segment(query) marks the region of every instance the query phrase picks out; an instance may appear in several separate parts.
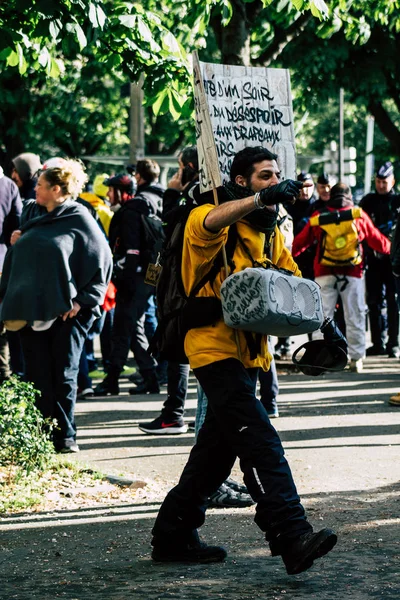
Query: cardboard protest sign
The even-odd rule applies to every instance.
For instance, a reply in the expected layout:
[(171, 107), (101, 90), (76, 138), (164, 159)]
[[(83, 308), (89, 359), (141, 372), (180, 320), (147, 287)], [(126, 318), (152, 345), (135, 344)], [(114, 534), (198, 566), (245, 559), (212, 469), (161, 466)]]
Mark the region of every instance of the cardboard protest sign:
[(296, 178), (295, 145), (292, 102), (290, 86), (290, 76), (288, 70), (253, 67), (234, 66), (199, 62), (195, 52), (193, 58), (196, 123), (196, 135), (199, 158), (201, 192), (207, 191), (229, 179), (229, 173), (233, 158), (238, 151), (248, 146), (263, 146), (278, 155), (278, 162), (283, 178)]

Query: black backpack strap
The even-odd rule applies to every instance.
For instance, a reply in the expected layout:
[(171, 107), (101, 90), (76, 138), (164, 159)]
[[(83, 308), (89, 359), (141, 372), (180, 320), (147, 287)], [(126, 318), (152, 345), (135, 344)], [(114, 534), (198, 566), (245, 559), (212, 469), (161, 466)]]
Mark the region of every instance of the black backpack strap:
[(261, 351), (261, 343), (262, 335), (258, 333), (254, 334), (247, 331), (243, 331), (250, 354), (250, 360), (256, 360), (257, 356)]
[[(223, 254), (221, 250), (216, 257), (210, 271), (195, 285), (190, 294), (189, 297), (193, 297), (209, 282), (212, 286), (215, 279), (223, 266)], [(237, 243), (238, 235), (236, 225), (234, 224), (229, 227), (228, 238), (225, 247), (228, 265), (232, 274), (235, 268), (235, 264), (233, 260), (234, 251)]]

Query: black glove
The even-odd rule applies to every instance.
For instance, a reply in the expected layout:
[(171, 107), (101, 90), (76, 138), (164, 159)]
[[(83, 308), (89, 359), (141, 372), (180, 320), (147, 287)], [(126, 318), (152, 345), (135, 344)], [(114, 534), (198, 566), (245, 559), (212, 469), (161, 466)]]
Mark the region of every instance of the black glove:
[(332, 319), (327, 318), (323, 323), (320, 330), (323, 334), (324, 339), (325, 343), (334, 344), (338, 346), (347, 353), (348, 344), (346, 339), (336, 324)]
[(279, 203), (293, 203), (293, 200), (297, 198), (303, 186), (303, 182), (288, 179), (276, 185), (265, 188), (259, 192), (259, 198), (262, 204), (267, 205), (273, 205)]

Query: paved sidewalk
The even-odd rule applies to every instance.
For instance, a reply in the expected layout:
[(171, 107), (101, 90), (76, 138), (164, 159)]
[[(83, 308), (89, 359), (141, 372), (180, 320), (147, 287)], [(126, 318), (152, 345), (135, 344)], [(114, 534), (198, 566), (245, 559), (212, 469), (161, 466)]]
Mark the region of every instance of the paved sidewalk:
[[(211, 510), (201, 534), (208, 542), (224, 544), (229, 552), (227, 562), (216, 565), (155, 565), (149, 558), (150, 530), (163, 495), (177, 480), (193, 443), (193, 433), (176, 436), (151, 436), (141, 433), (137, 425), (158, 415), (164, 396), (120, 397), (81, 401), (77, 408), (78, 441), (82, 451), (76, 459), (94, 464), (104, 472), (156, 482), (161, 494), (153, 500), (119, 506), (10, 517), (0, 520), (1, 600), (20, 600), (64, 598), (71, 600), (124, 599), (229, 600), (245, 599), (291, 600), (394, 599), (400, 598), (400, 484), (400, 410), (387, 404), (388, 397), (400, 389), (399, 360), (367, 359), (364, 374), (343, 373), (311, 379), (299, 374), (280, 375), (280, 418), (273, 421), (281, 436), (301, 496), (315, 528), (330, 526), (338, 530), (339, 542), (335, 549), (306, 573), (293, 577), (287, 576), (280, 559), (271, 557), (260, 532), (253, 522), (254, 510)], [(186, 418), (193, 421), (195, 409), (195, 386), (191, 379)], [(130, 384), (127, 380), (121, 384), (126, 391)], [(240, 478), (240, 471), (235, 467), (234, 476)]]

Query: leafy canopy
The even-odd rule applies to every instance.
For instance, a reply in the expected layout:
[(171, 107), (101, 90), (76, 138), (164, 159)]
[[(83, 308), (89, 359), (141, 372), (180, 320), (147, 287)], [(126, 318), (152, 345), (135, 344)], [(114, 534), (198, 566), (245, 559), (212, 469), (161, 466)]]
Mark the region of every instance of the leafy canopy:
[[(120, 70), (135, 82), (144, 72), (147, 103), (153, 104), (155, 113), (168, 110), (175, 119), (184, 111), (191, 75), (189, 54), (193, 49), (203, 47), (212, 10), (221, 10), (223, 22), (228, 23), (233, 10), (231, 0), (195, 0), (189, 4), (186, 0), (165, 0), (161, 3), (155, 0), (134, 3), (121, 0), (10, 0), (0, 5), (0, 66), (17, 69), (22, 76), (33, 71), (43, 71), (50, 77), (57, 78), (65, 69), (65, 60), (72, 60), (90, 48), (95, 59), (104, 62), (110, 70)], [(328, 13), (328, 8), (323, 0), (291, 0), (297, 10), (310, 10), (312, 14), (320, 18)], [(262, 4), (266, 7), (277, 0), (263, 0)]]

